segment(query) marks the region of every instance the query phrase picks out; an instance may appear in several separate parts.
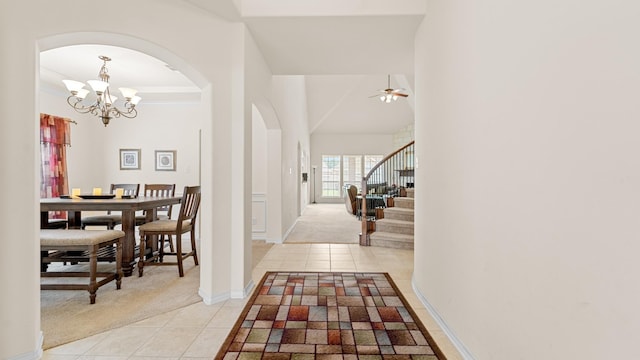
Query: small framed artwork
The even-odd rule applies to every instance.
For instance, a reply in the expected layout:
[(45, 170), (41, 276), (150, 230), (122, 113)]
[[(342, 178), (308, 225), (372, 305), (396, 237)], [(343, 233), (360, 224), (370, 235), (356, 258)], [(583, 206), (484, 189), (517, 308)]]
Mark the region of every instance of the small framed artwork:
[(155, 169), (157, 171), (176, 171), (176, 150), (155, 150), (155, 156), (156, 162)]
[(120, 170), (140, 170), (140, 159), (141, 149), (120, 149)]

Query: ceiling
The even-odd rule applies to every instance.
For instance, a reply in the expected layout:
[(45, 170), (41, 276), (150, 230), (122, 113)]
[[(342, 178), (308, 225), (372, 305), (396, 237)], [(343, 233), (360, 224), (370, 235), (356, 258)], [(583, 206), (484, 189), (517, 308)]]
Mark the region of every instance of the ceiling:
[[(331, 0), (296, 2), (285, 0), (269, 0), (268, 5), (262, 0), (183, 0), (184, 6), (192, 6), (229, 21), (244, 21), (274, 75), (305, 75), (310, 133), (367, 133), (390, 134), (412, 123), (414, 118), (413, 105), (413, 49), (414, 33), (422, 20), (425, 9), (424, 0)], [(66, 92), (60, 80), (67, 78), (82, 81), (96, 78), (102, 62), (97, 57), (105, 54), (113, 59), (108, 64), (111, 87), (115, 89), (121, 86), (135, 88), (143, 99), (139, 106), (142, 110), (145, 102), (164, 101), (169, 95), (172, 100), (194, 99), (200, 94), (198, 88), (183, 75), (157, 59), (133, 50), (100, 45), (79, 45), (49, 50), (41, 53), (41, 81), (55, 91)], [(387, 74), (391, 74), (391, 87), (405, 89), (410, 96), (389, 104), (383, 103), (375, 97), (377, 90), (387, 88)]]

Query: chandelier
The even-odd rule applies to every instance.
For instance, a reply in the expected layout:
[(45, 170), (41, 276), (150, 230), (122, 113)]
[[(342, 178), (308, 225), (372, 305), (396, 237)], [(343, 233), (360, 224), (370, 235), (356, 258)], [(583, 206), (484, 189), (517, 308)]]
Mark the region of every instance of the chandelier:
[(137, 116), (137, 111), (135, 108), (141, 99), (139, 96), (136, 96), (137, 91), (130, 88), (118, 88), (124, 99), (124, 109), (120, 109), (115, 106), (117, 97), (111, 95), (109, 87), (109, 77), (108, 70), (106, 66), (108, 61), (112, 61), (110, 57), (104, 56), (98, 56), (103, 62), (98, 75), (101, 80), (92, 80), (86, 81), (95, 93), (96, 99), (91, 105), (85, 105), (82, 103), (90, 91), (84, 88), (85, 84), (81, 82), (72, 80), (62, 80), (66, 87), (71, 94), (66, 100), (78, 113), (90, 113), (96, 116), (100, 117), (105, 127), (108, 125), (111, 118), (117, 118), (121, 116), (128, 118), (133, 118)]

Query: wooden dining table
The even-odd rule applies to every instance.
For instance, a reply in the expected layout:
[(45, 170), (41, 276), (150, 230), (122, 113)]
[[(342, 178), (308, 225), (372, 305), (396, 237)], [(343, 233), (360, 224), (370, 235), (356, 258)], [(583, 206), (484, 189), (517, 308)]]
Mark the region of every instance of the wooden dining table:
[(161, 197), (151, 197), (139, 196), (139, 197), (128, 199), (86, 199), (54, 198), (44, 198), (40, 199), (41, 222), (41, 228), (48, 223), (48, 211), (68, 211), (68, 216), (69, 228), (80, 228), (81, 224), (81, 215), (82, 211), (118, 211), (122, 213), (122, 231), (125, 233), (122, 260), (122, 269), (125, 276), (131, 276), (136, 263), (135, 215), (137, 211), (145, 211), (146, 215), (146, 221), (152, 221), (156, 216), (156, 208), (163, 206), (179, 204), (181, 200), (181, 196)]

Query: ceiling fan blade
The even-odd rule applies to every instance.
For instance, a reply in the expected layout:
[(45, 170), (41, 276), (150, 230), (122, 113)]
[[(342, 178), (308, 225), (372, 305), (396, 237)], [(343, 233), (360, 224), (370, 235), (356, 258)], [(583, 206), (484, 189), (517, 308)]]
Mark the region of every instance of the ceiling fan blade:
[(400, 88), (394, 89), (390, 87), (390, 76), (389, 74), (387, 78), (388, 82), (388, 87), (385, 89), (381, 89), (377, 90), (378, 92), (382, 94), (383, 95), (375, 95), (369, 96), (369, 98), (378, 97), (384, 100), (386, 96), (388, 100), (392, 98), (389, 96), (393, 96), (393, 100), (396, 100), (398, 96), (399, 97), (406, 97), (410, 96), (401, 92), (406, 90), (404, 88)]

